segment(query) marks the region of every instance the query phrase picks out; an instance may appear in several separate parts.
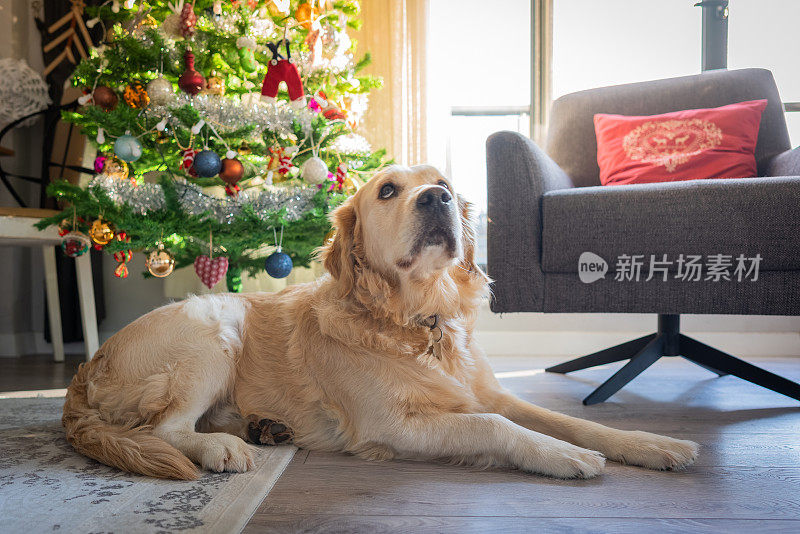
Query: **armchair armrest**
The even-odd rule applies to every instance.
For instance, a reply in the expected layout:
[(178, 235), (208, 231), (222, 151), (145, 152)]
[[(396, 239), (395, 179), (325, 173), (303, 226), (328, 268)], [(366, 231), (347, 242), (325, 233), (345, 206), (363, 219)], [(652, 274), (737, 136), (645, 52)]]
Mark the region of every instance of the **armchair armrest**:
[(568, 175), (531, 140), (515, 132), (503, 131), (494, 134), (487, 139), (488, 231), (488, 274), (494, 281), (491, 309), (496, 312), (537, 311), (543, 308), (543, 275), (541, 266), (542, 223), (541, 200), (545, 192), (574, 187)]
[(766, 165), (766, 176), (770, 177), (787, 176), (800, 176), (800, 147), (780, 153), (772, 157)]

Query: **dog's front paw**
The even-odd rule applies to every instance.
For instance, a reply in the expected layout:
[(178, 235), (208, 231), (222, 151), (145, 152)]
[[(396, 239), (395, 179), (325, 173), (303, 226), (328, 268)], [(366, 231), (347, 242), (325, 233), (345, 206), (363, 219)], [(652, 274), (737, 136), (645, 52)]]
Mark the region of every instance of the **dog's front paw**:
[(554, 444), (546, 444), (535, 450), (520, 467), (526, 471), (564, 479), (579, 478), (587, 479), (595, 477), (601, 473), (605, 465), (605, 457), (599, 452), (578, 447), (565, 442), (554, 440)]
[(682, 440), (640, 431), (630, 431), (625, 433), (618, 443), (607, 452), (607, 456), (611, 459), (626, 464), (635, 465), (658, 470), (672, 470), (684, 468), (694, 463), (698, 455), (699, 445), (693, 441)]

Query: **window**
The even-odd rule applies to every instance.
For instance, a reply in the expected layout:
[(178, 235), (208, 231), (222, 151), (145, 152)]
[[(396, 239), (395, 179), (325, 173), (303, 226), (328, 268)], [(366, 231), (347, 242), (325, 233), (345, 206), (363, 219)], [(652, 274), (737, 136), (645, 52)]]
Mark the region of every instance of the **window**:
[[(542, 92), (554, 99), (572, 92), (597, 87), (696, 74), (701, 71), (703, 39), (703, 15), (695, 0), (497, 0), (489, 3), (482, 0), (429, 0), (428, 84), (428, 152), (430, 162), (444, 171), (462, 195), (477, 205), (480, 215), (478, 262), (485, 262), (486, 171), (485, 139), (498, 130), (511, 130), (530, 135), (532, 65), (536, 63), (531, 55), (532, 31), (532, 12), (544, 14), (536, 24), (547, 38), (552, 35), (552, 56), (544, 60)], [(788, 111), (787, 120), (794, 145), (800, 143), (800, 72), (795, 61), (800, 55), (800, 43), (793, 30), (800, 17), (800, 0), (730, 0), (728, 31), (728, 68), (761, 67), (773, 70)], [(552, 13), (552, 25), (546, 20)]]
[(731, 0), (729, 7), (728, 50), (728, 68), (733, 69), (753, 67), (765, 68), (771, 70), (776, 80), (780, 95), (789, 111), (786, 115), (792, 146), (800, 144), (800, 72), (797, 62), (800, 55), (800, 39), (796, 36), (797, 22), (800, 18), (800, 3), (796, 0)]
[(428, 81), (428, 151), (430, 163), (440, 168), (453, 182), (458, 192), (475, 204), (479, 211), (481, 220), (477, 258), (478, 263), (486, 263), (485, 233), (486, 195), (485, 141), (488, 136), (499, 130), (512, 130), (529, 135), (531, 53), (530, 0), (496, 0), (492, 2), (481, 0), (429, 0)]
[(668, 0), (641, 2), (626, 0), (556, 0), (553, 7), (553, 36), (552, 91), (553, 98), (584, 89), (700, 73), (701, 67), (701, 47), (702, 35), (701, 12), (690, 0)]

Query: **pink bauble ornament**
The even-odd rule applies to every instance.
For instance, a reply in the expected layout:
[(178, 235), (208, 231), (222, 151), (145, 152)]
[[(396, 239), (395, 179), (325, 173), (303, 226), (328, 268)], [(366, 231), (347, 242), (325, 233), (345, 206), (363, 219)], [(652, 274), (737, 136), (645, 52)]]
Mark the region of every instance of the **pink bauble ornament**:
[(210, 289), (214, 287), (225, 275), (228, 269), (228, 259), (225, 257), (210, 258), (209, 256), (201, 255), (196, 258), (194, 265), (196, 273), (202, 282)]

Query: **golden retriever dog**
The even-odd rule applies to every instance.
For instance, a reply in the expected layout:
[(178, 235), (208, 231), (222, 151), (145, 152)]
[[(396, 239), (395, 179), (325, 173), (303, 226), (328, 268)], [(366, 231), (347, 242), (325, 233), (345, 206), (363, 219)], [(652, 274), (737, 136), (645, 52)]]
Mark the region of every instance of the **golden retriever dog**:
[(67, 438), (76, 450), (105, 464), (136, 473), (162, 478), (193, 479), (200, 475), (195, 463), (207, 470), (243, 472), (253, 467), (257, 449), (248, 443), (248, 421), (267, 419), (289, 427), (298, 446), (312, 450), (346, 452), (368, 459), (426, 459), (485, 466), (504, 466), (558, 478), (591, 478), (603, 471), (605, 459), (655, 469), (677, 469), (693, 463), (699, 447), (694, 443), (644, 432), (618, 430), (537, 407), (514, 396), (497, 382), (487, 359), (473, 339), (473, 327), (480, 300), (488, 295), (489, 280), (474, 261), (474, 238), (469, 205), (455, 194), (451, 183), (430, 166), (392, 167), (381, 172), (331, 214), (336, 236), (319, 250), (328, 273), (317, 281), (270, 293), (194, 296), (149, 312), (111, 337), (77, 373), (68, 390), (63, 415)]

